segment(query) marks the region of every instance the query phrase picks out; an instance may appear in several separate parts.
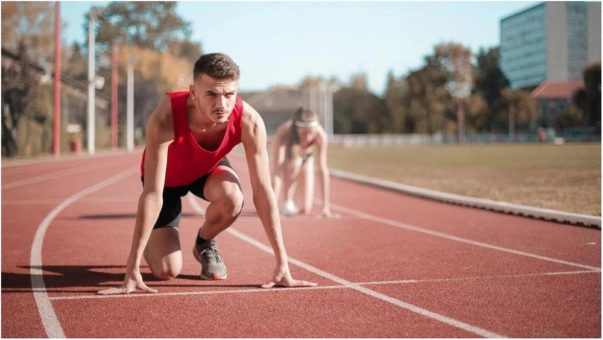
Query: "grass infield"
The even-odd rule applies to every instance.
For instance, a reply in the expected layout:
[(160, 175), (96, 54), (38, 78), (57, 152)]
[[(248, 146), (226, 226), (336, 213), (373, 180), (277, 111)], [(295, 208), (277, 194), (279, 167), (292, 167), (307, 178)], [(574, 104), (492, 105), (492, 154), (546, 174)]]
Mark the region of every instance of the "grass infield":
[(601, 215), (601, 143), (572, 143), (563, 145), (541, 144), (434, 145), (410, 146), (356, 146), (350, 147), (330, 146), (328, 156), (328, 165), (332, 168), (434, 190), (525, 205), (591, 215)]

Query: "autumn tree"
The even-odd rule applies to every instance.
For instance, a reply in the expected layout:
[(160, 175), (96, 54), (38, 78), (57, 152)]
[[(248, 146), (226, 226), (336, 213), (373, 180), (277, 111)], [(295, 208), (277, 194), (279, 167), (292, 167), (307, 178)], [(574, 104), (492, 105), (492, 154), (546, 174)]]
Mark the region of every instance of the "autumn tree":
[(53, 40), (54, 30), (54, 4), (45, 2), (2, 2), (2, 47), (3, 51), (2, 78), (2, 155), (10, 157), (19, 154), (34, 154), (50, 150), (49, 127), (52, 111), (52, 89), (50, 76), (52, 69), (50, 61), (54, 52)]

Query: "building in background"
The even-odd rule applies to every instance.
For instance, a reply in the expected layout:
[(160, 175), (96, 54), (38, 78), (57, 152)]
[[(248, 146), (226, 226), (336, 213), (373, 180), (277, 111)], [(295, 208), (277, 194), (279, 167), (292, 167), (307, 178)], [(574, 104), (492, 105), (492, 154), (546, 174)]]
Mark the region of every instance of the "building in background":
[(500, 21), (500, 64), (501, 68), (510, 82), (511, 89), (520, 89), (533, 90), (543, 82), (560, 83), (582, 80), (582, 73), (587, 64), (601, 61), (601, 2), (544, 2), (504, 18)]

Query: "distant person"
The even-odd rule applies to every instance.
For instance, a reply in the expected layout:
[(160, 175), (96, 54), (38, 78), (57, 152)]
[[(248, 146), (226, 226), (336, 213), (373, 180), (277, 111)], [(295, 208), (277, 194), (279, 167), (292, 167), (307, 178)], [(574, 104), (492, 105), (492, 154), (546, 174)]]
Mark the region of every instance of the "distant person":
[(325, 217), (335, 217), (330, 208), (330, 186), (329, 171), (327, 165), (327, 135), (319, 123), (317, 113), (300, 107), (292, 118), (278, 127), (274, 138), (273, 155), (272, 159), (273, 165), (273, 186), (277, 201), (282, 187), (284, 194), (284, 203), (280, 212), (288, 217), (300, 214), (310, 214), (313, 206), (314, 180), (314, 159), (317, 158), (318, 172), (318, 178), (322, 192), (322, 207), (320, 214)]
[(257, 112), (237, 95), (238, 91), (239, 68), (226, 54), (215, 53), (202, 55), (194, 64), (193, 81), (188, 92), (171, 92), (163, 96), (147, 123), (146, 148), (142, 158), (141, 171), (143, 190), (139, 198), (136, 222), (124, 280), (120, 287), (103, 290), (98, 294), (126, 294), (138, 289), (148, 292), (157, 292), (144, 283), (139, 269), (143, 256), (155, 278), (168, 279), (177, 277), (182, 269), (182, 255), (178, 229), (181, 211), (181, 197), (190, 192), (210, 202), (198, 233), (193, 250), (194, 257), (202, 264), (201, 278), (210, 280), (227, 278), (227, 270), (214, 238), (231, 225), (242, 212), (243, 198), (238, 177), (225, 157), (237, 144), (243, 143), (253, 191), (254, 204), (276, 258), (276, 267), (270, 282), (261, 287), (268, 288), (275, 286), (315, 286), (310, 282), (294, 280), (290, 273), (287, 254), (283, 241), (277, 203), (271, 187), (265, 125)]

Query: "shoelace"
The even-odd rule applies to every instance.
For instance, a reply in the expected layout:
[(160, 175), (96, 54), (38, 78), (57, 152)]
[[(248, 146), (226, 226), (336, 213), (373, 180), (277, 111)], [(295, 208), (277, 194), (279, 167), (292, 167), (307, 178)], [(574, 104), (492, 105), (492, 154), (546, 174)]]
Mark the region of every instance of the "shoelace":
[(210, 261), (212, 257), (214, 258), (216, 262), (222, 262), (221, 257), (221, 253), (215, 248), (210, 248), (212, 247), (202, 250), (200, 254), (205, 261)]

